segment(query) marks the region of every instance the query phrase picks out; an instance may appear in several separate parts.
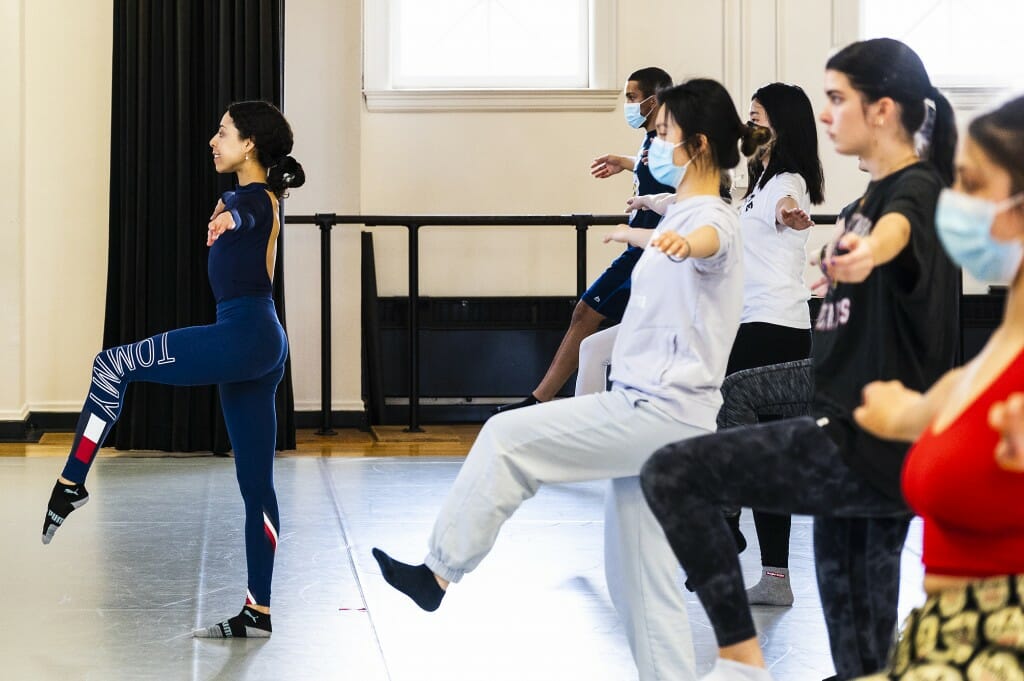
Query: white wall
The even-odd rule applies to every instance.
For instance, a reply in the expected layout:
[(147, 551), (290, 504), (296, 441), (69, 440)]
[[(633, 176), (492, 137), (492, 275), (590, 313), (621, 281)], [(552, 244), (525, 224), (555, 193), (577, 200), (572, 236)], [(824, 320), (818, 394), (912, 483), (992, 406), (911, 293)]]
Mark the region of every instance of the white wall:
[(5, 65), (0, 75), (0, 91), (7, 92), (7, 105), (0, 108), (0, 204), (7, 208), (0, 216), (0, 301), (0, 421), (22, 420), (27, 414), (24, 368), (24, 246), (22, 237), (24, 220), (23, 181), (24, 150), (22, 139), (24, 112), (23, 26), (24, 0), (0, 0), (0, 63)]
[[(8, 209), (0, 221), (0, 354), (0, 420), (21, 418), (25, 410), (77, 411), (83, 400), (91, 357), (101, 343), (106, 269), (112, 0), (0, 0), (0, 84), (20, 105), (0, 108), (0, 198)], [(625, 174), (602, 182), (588, 176), (589, 160), (603, 152), (633, 153), (640, 138), (623, 124), (621, 108), (608, 112), (488, 112), (380, 113), (367, 111), (361, 95), (362, 3), (357, 0), (287, 0), (285, 110), (296, 132), (295, 156), (305, 165), (309, 181), (286, 202), (287, 214), (343, 213), (618, 213), (632, 188)], [(723, 80), (745, 116), (749, 94), (760, 84), (780, 79), (802, 85), (820, 110), (823, 67), (830, 49), (856, 38), (856, 3), (839, 0), (619, 0), (616, 58), (620, 81), (634, 68), (661, 64), (678, 80), (699, 75)], [(505, 230), (431, 228), (421, 234), (421, 292), (427, 295), (483, 295), (574, 294), (574, 231), (570, 228), (525, 228)], [(314, 226), (290, 225), (286, 233), (286, 291), (297, 408), (317, 409), (319, 401), (319, 233)], [(360, 410), (359, 243), (356, 227), (337, 227), (333, 236), (334, 280), (333, 409)], [(859, 194), (866, 182), (853, 160), (836, 156), (825, 138), (820, 139), (828, 202), (815, 210), (831, 213)], [(384, 296), (406, 291), (405, 231), (378, 229), (378, 287)], [(593, 229), (589, 238), (588, 276), (594, 278), (621, 249), (599, 243), (603, 229)], [(824, 228), (811, 239), (820, 244)]]
[[(296, 144), (293, 153), (307, 172), (307, 183), (284, 202), (287, 215), (302, 215), (324, 212), (359, 215), (362, 151), (359, 130), (361, 102), (361, 10), (359, 1), (287, 0), (285, 24), (285, 112), (295, 132)], [(296, 409), (314, 411), (320, 408), (320, 232), (314, 225), (285, 225), (286, 303)], [(332, 232), (333, 384), (333, 411), (361, 411), (360, 318), (360, 243), (358, 227), (336, 227)]]
[(25, 353), (26, 391), (30, 409), (37, 411), (78, 411), (84, 400), (92, 357), (101, 345), (104, 312), (108, 230), (110, 119), (113, 1), (32, 0), (24, 2), (24, 197)]

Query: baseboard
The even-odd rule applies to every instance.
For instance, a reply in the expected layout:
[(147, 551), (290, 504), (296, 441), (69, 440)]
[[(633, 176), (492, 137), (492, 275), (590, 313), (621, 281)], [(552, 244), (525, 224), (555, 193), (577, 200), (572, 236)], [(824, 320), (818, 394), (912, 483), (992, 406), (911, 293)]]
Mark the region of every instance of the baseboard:
[[(331, 411), (331, 426), (335, 428), (367, 428), (369, 424), (366, 413), (362, 411)], [(296, 427), (301, 429), (320, 428), (321, 424), (321, 411), (295, 411), (295, 418)]]
[(80, 415), (80, 411), (32, 411), (27, 418), (30, 429), (46, 432), (74, 432)]
[(33, 428), (28, 416), (24, 419), (18, 420), (0, 420), (0, 442), (21, 442), (25, 443), (38, 442), (43, 432)]
[[(38, 442), (44, 432), (74, 432), (79, 416), (79, 412), (31, 412), (24, 420), (0, 420), (0, 442)], [(344, 411), (333, 411), (331, 417), (333, 428), (365, 428), (369, 426), (365, 411), (346, 410)], [(295, 411), (296, 428), (320, 428), (321, 415), (320, 411)]]
[[(467, 403), (463, 404), (421, 404), (419, 408), (419, 425), (440, 424), (461, 424), (482, 423), (488, 419), (493, 413), (498, 404)], [(408, 424), (409, 419), (408, 405), (386, 405), (384, 415), (385, 425), (392, 425)]]

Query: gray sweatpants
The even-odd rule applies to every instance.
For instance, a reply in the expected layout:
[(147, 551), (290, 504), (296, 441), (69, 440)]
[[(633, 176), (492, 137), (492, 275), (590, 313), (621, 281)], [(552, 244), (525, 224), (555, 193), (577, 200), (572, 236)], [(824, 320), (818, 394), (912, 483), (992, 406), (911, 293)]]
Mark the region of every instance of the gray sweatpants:
[(611, 391), (536, 405), (493, 416), (482, 429), (442, 506), (431, 535), (426, 565), (443, 578), (456, 583), (483, 560), (493, 545), (503, 524), (525, 500), (533, 496), (541, 484), (611, 479), (605, 510), (605, 565), (609, 592), (626, 630), (641, 681), (692, 681), (695, 677), (695, 659), (678, 564), (659, 525), (644, 500), (637, 479), (641, 467), (652, 452), (672, 442), (705, 434), (709, 431), (684, 424), (644, 401), (635, 405), (624, 392)]

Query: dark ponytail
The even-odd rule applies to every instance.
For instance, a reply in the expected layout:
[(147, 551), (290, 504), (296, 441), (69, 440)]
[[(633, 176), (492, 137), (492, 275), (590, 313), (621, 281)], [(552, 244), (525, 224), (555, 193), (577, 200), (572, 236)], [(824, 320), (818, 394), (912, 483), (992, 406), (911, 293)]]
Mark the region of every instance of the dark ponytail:
[(287, 197), (287, 189), (302, 186), (306, 178), (301, 165), (289, 155), (293, 146), (293, 136), (291, 128), (284, 116), (273, 104), (263, 101), (244, 101), (231, 104), (228, 108), (228, 112), (242, 139), (251, 139), (256, 147), (257, 159), (268, 172), (267, 184), (271, 191), (280, 198)]
[(305, 181), (305, 175), (302, 166), (291, 155), (287, 155), (276, 164), (268, 169), (267, 185), (280, 198), (287, 197), (287, 189), (301, 187)]
[(948, 101), (931, 83), (923, 63), (917, 53), (900, 41), (889, 38), (878, 38), (854, 43), (844, 48), (828, 60), (826, 69), (841, 72), (847, 76), (852, 86), (869, 104), (887, 96), (900, 105), (902, 126), (912, 140), (929, 118), (925, 99), (932, 99), (935, 107), (935, 119), (929, 137), (930, 153), (927, 157), (947, 185), (952, 184), (957, 133), (952, 109)]
[(953, 109), (947, 98), (934, 87), (931, 96), (936, 109), (934, 127), (931, 133), (929, 159), (936, 168), (947, 186), (952, 185), (955, 177), (954, 162), (958, 136)]

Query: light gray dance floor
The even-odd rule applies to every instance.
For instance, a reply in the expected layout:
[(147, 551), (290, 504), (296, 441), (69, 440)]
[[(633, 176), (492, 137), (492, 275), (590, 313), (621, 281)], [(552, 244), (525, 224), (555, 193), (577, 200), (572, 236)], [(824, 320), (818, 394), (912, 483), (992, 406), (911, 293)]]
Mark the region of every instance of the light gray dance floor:
[[(439, 612), (426, 614), (384, 583), (369, 550), (376, 544), (407, 561), (420, 562), (433, 516), (461, 463), (461, 459), (292, 458), (279, 459), (275, 473), (283, 520), (273, 589), (274, 636), (265, 642), (192, 640), (190, 630), (237, 613), (246, 594), (241, 505), (230, 459), (100, 459), (88, 482), (92, 501), (74, 514), (47, 547), (39, 539), (46, 500), (62, 462), (53, 458), (0, 458), (0, 527), (3, 543), (0, 621), (0, 680), (20, 680), (217, 679), (344, 679), (350, 681), (628, 681), (637, 679), (628, 648), (605, 588), (602, 564), (602, 483), (544, 487), (505, 527), (495, 549), (480, 568), (452, 588)], [(810, 521), (799, 517), (794, 522), (791, 563), (797, 604), (792, 608), (755, 608), (755, 616), (776, 680), (816, 681), (833, 673), (811, 565)], [(902, 613), (920, 602), (919, 529), (915, 522), (904, 558)], [(688, 594), (699, 672), (709, 670), (715, 651), (713, 635), (694, 595)], [(743, 528), (753, 547), (742, 555), (748, 580), (759, 574), (753, 527), (747, 511)]]

